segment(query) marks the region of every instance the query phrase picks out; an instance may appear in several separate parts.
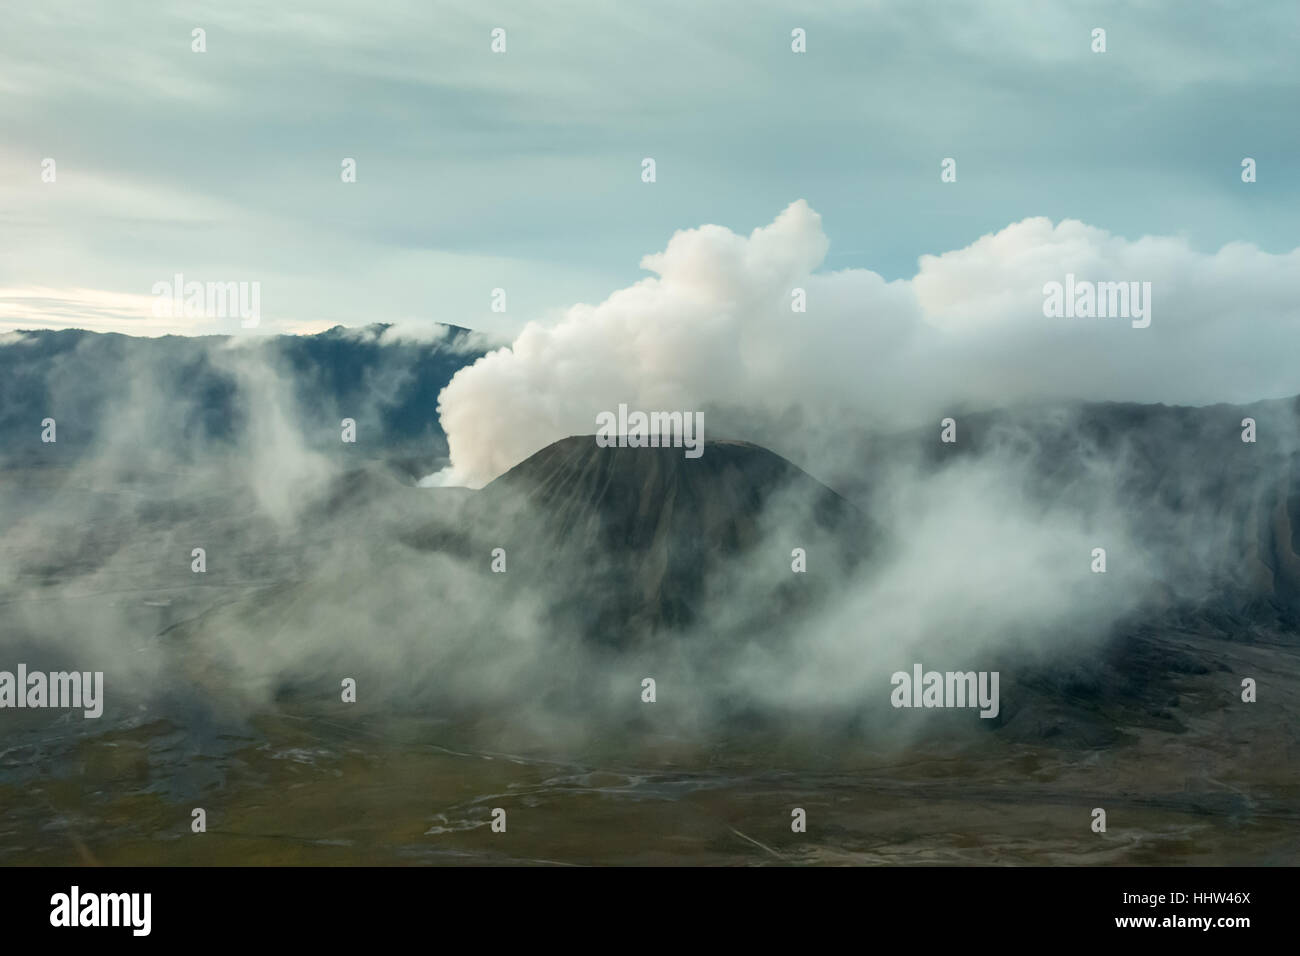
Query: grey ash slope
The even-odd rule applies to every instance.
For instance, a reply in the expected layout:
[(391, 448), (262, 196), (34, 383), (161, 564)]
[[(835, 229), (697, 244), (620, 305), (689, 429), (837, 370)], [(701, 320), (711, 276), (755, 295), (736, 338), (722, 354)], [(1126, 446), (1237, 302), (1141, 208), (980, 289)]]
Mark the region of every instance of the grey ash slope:
[(700, 458), (686, 458), (681, 448), (601, 448), (592, 436), (575, 436), (550, 444), (485, 487), (484, 497), (495, 503), (509, 496), (521, 496), (541, 510), (556, 533), (587, 538), (608, 550), (654, 550), (687, 545), (733, 555), (756, 543), (760, 535), (759, 520), (767, 504), (781, 491), (797, 485), (813, 526), (829, 531), (858, 518), (856, 507), (779, 455), (747, 441), (709, 440)]
[[(561, 619), (603, 645), (626, 646), (659, 631), (688, 629), (713, 616), (721, 631), (737, 628), (737, 620), (763, 619), (807, 605), (831, 581), (853, 570), (874, 545), (874, 529), (857, 507), (776, 453), (745, 441), (706, 441), (701, 457), (690, 459), (681, 448), (601, 448), (590, 435), (563, 439), (541, 450), (489, 484), (477, 495), (478, 537), (507, 549), (510, 572), (559, 596), (554, 607)], [(748, 594), (758, 579), (769, 600), (748, 609), (728, 606), (736, 574), (744, 574)], [(821, 575), (791, 574), (792, 550), (803, 547)]]

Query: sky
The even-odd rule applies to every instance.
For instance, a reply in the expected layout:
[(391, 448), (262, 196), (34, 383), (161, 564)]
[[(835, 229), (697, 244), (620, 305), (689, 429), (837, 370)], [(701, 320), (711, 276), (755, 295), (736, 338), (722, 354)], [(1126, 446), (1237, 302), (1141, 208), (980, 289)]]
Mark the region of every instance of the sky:
[[(1159, 236), (1201, 256), (1244, 242), (1271, 256), (1300, 248), (1300, 4), (1154, 3), (763, 2), (384, 2), (99, 4), (47, 0), (6, 7), (0, 32), (0, 329), (76, 327), (141, 335), (317, 331), (335, 325), (455, 323), (511, 339), (532, 322), (555, 325), (578, 304), (596, 305), (645, 278), (644, 257), (663, 252), (676, 232), (714, 224), (746, 236), (801, 199), (818, 215), (828, 246), (813, 271), (869, 270), (886, 282), (917, 278), (922, 257), (958, 253), (1024, 220), (1079, 221), (1128, 243)], [(181, 273), (187, 281), (260, 283), (260, 324), (244, 330), (237, 316), (154, 316), (155, 286)], [(1242, 157), (1257, 160), (1257, 182), (1241, 182)], [(956, 159), (957, 182), (940, 182), (941, 161)], [(793, 29), (806, 30), (806, 53), (791, 52)], [(1106, 53), (1093, 53), (1092, 30), (1106, 29)], [(656, 160), (656, 182), (642, 182), (642, 159)], [(341, 181), (345, 158), (356, 160), (356, 182)], [(505, 29), (505, 53), (490, 49), (496, 27)], [(506, 290), (505, 312), (492, 310), (494, 288)], [(193, 52), (195, 28), (205, 30), (206, 52)], [(44, 181), (45, 159), (55, 160), (55, 181)]]

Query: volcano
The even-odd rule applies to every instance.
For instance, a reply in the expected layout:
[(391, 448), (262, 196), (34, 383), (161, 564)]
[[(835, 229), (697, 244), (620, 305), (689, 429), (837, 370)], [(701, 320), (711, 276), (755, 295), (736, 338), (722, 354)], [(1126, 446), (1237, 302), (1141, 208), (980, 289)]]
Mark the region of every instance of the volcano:
[(706, 441), (701, 457), (687, 459), (680, 449), (599, 447), (593, 436), (575, 436), (553, 443), (494, 480), (475, 497), (483, 547), (489, 539), (506, 551), (509, 572), (565, 596), (556, 603), (557, 612), (601, 644), (622, 645), (663, 629), (686, 630), (703, 623), (713, 607), (723, 604), (739, 572), (750, 586), (757, 575), (770, 599), (751, 611), (764, 615), (787, 612), (814, 600), (819, 591), (852, 570), (870, 552), (877, 533), (859, 508), (779, 455), (746, 441)]

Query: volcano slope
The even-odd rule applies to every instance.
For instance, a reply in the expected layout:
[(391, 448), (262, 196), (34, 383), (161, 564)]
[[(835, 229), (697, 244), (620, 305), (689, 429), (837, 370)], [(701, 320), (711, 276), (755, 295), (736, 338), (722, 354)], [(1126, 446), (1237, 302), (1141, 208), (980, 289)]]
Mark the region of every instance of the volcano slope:
[[(870, 523), (855, 506), (783, 458), (759, 446), (739, 441), (709, 441), (700, 458), (691, 459), (675, 448), (602, 448), (589, 436), (568, 438), (548, 446), (486, 486), (477, 500), (478, 539), (506, 549), (510, 571), (531, 587), (545, 588), (556, 598), (551, 605), (556, 625), (576, 630), (598, 645), (624, 649), (672, 632), (692, 631), (710, 619), (717, 623), (714, 639), (722, 642), (728, 629), (753, 636), (762, 632), (755, 625), (798, 612), (826, 595), (835, 583), (855, 570), (877, 542)], [(761, 593), (762, 599), (746, 607), (733, 606), (735, 575), (741, 571), (749, 577), (745, 594)], [(819, 575), (792, 573), (792, 567), (810, 560), (824, 571)]]

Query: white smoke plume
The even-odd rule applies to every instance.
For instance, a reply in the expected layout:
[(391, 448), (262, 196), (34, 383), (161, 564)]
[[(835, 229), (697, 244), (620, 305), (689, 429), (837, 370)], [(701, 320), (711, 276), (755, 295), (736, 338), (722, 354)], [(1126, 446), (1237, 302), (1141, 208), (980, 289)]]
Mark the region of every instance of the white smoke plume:
[[(530, 323), (510, 346), (492, 352), (456, 375), (439, 398), (452, 464), (424, 483), (481, 485), (559, 437), (594, 432), (595, 414), (624, 402), (636, 408), (702, 408), (718, 402), (778, 416), (796, 405), (815, 421), (913, 425), (949, 411), (952, 403), (983, 408), (1032, 400), (1103, 400), (1197, 404), (1245, 401), (1294, 394), (1298, 381), (1292, 357), (1300, 351), (1300, 249), (1276, 256), (1247, 243), (1232, 243), (1209, 255), (1174, 237), (1145, 237), (1132, 241), (1074, 220), (1025, 219), (953, 252), (922, 257), (913, 279), (888, 281), (866, 268), (818, 273), (830, 246), (819, 215), (800, 199), (746, 238), (716, 224), (675, 233), (662, 252), (644, 257), (640, 265), (654, 274), (594, 305), (575, 305), (553, 324)], [(1085, 282), (1151, 282), (1151, 325), (1137, 329), (1125, 318), (1049, 318), (1044, 315), (1044, 284), (1064, 281), (1068, 273)], [(806, 290), (807, 312), (792, 311), (794, 289)]]

